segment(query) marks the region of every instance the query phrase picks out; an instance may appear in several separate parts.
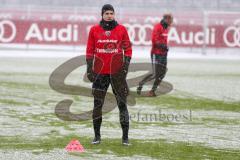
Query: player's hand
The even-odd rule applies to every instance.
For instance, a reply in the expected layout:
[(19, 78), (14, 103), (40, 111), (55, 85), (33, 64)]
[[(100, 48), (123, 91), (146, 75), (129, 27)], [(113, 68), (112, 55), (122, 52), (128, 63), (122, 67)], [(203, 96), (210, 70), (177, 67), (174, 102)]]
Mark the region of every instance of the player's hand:
[(89, 59), (85, 60), (87, 61), (87, 78), (88, 78), (90, 82), (94, 82), (95, 81), (96, 75), (93, 71), (92, 69), (93, 63), (93, 59)]
[(155, 44), (155, 48), (161, 49), (165, 51), (166, 52), (168, 52), (169, 48), (166, 44)]
[(90, 71), (91, 72), (87, 72), (87, 76), (90, 82), (94, 82), (96, 78), (96, 74), (94, 72)]
[(131, 57), (124, 56), (124, 62), (123, 66), (122, 71), (121, 71), (123, 76), (125, 77), (123, 78), (126, 78), (128, 71), (129, 66), (131, 59)]
[(128, 71), (129, 70), (123, 69), (121, 71), (121, 76), (125, 78), (126, 78)]

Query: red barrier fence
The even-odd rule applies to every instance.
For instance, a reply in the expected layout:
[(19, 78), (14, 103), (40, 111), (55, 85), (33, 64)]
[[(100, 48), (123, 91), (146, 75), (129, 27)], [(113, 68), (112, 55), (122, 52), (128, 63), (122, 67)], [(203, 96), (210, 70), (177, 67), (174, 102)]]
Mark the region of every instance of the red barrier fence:
[[(94, 15), (87, 16), (85, 15), (73, 15), (69, 14), (68, 17), (64, 14), (64, 19), (61, 19), (60, 16), (53, 15), (50, 18), (48, 14), (48, 19), (40, 18), (34, 20), (34, 18), (25, 19), (21, 17), (16, 18), (16, 15), (12, 13), (13, 16), (1, 16), (3, 13), (0, 12), (0, 44), (33, 44), (56, 45), (85, 45), (89, 29), (92, 25), (98, 23), (99, 18)], [(209, 13), (204, 15), (200, 14), (190, 15), (175, 15), (175, 23), (172, 27), (169, 33), (169, 42), (171, 46), (182, 47), (201, 47), (204, 45), (208, 47), (220, 48), (224, 47), (240, 47), (240, 25), (238, 25), (240, 21), (238, 18), (240, 14), (228, 14), (230, 15), (214, 13)], [(141, 16), (137, 15), (136, 16), (132, 15), (126, 16), (124, 14), (125, 19), (120, 19), (119, 22), (127, 27), (133, 45), (151, 45), (151, 34), (154, 24), (160, 21), (160, 18), (152, 15)]]

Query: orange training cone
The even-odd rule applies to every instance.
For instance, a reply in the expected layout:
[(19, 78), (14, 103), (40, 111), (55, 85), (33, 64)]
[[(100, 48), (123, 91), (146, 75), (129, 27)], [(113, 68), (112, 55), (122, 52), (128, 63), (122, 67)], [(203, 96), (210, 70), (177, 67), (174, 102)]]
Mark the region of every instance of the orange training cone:
[(65, 147), (65, 150), (69, 152), (80, 152), (80, 153), (84, 152), (84, 148), (83, 147), (80, 143), (79, 141), (74, 139), (75, 140), (71, 140), (69, 144)]

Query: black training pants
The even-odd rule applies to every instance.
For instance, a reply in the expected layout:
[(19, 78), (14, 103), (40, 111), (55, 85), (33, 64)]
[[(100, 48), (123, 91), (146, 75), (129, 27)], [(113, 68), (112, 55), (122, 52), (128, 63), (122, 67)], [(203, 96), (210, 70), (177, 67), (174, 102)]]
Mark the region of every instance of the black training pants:
[(93, 114), (92, 114), (95, 137), (100, 137), (100, 129), (102, 121), (102, 108), (103, 106), (106, 93), (109, 86), (111, 84), (113, 91), (114, 95), (115, 95), (118, 107), (120, 112), (119, 114), (120, 122), (122, 129), (123, 133), (122, 138), (124, 139), (128, 139), (129, 121), (129, 115), (126, 102), (128, 93), (128, 88), (125, 76), (113, 75), (108, 75), (98, 74), (92, 86), (94, 99), (94, 103)]
[(152, 90), (155, 91), (161, 82), (162, 80), (165, 76), (167, 69), (167, 55), (165, 56), (155, 54), (151, 54), (152, 69), (152, 73), (149, 74), (145, 77), (143, 79), (140, 83), (139, 81), (139, 87), (141, 87), (142, 88), (145, 83), (154, 79), (155, 79), (152, 87)]

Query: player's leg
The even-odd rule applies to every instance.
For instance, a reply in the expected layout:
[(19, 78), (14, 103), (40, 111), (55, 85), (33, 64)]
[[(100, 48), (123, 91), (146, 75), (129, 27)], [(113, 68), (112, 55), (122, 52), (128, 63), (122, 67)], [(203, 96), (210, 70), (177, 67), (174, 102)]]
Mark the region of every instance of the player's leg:
[(105, 75), (98, 75), (93, 83), (92, 88), (93, 89), (92, 91), (94, 98), (94, 105), (92, 117), (93, 119), (93, 125), (95, 137), (92, 143), (93, 144), (99, 144), (101, 140), (101, 136), (100, 131), (102, 120), (102, 109), (104, 102), (105, 96), (110, 83), (110, 77)]
[(129, 92), (127, 83), (125, 78), (122, 78), (122, 79), (118, 77), (112, 77), (111, 81), (111, 85), (116, 98), (117, 103), (119, 110), (119, 117), (122, 130), (122, 143), (125, 145), (129, 145), (128, 139), (129, 123), (129, 115), (127, 107), (127, 97)]
[(139, 85), (137, 89), (137, 94), (139, 94), (140, 96), (141, 92), (141, 91), (143, 87), (143, 85), (149, 81), (150, 81), (155, 78), (153, 73), (149, 73), (151, 74), (146, 75), (140, 83), (139, 81)]
[(144, 77), (142, 81), (139, 82), (139, 85), (137, 89), (137, 94), (139, 94), (140, 96), (141, 92), (141, 91), (143, 87), (143, 85), (149, 81), (153, 80), (155, 78), (154, 73), (155, 72), (154, 69), (155, 71), (154, 60), (155, 62), (153, 54), (151, 54), (151, 58), (152, 68), (152, 73), (148, 74)]
[(157, 55), (155, 55), (155, 80), (153, 84), (153, 86), (150, 92), (149, 91), (149, 96), (156, 96), (155, 92), (157, 88), (161, 82), (164, 77), (165, 77), (167, 70), (167, 56)]

